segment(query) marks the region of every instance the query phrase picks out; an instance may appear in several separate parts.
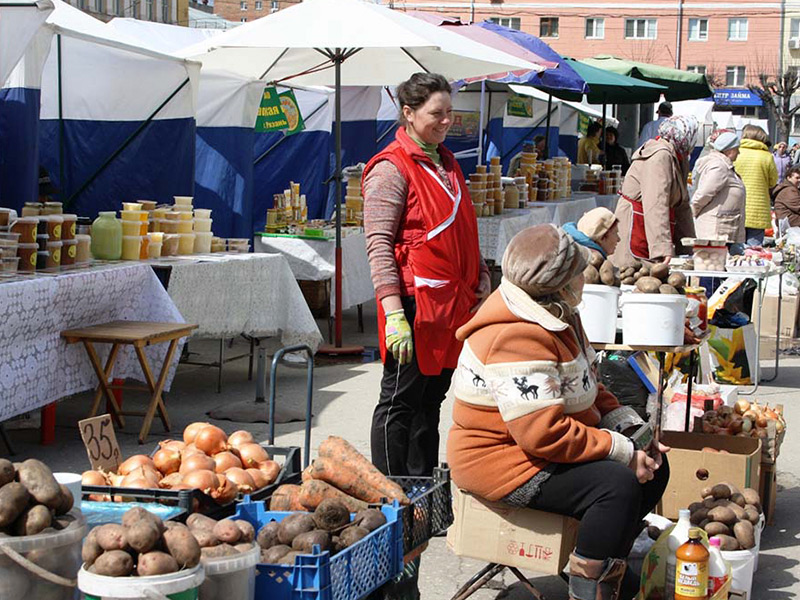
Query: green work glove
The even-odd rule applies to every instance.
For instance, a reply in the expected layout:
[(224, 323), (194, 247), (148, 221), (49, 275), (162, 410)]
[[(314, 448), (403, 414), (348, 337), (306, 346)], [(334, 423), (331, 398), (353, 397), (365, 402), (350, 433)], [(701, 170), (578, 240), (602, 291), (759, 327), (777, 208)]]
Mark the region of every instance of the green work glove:
[(386, 341), (386, 346), (400, 365), (407, 364), (411, 362), (413, 355), (413, 344), (411, 327), (406, 318), (403, 310), (400, 309), (386, 313), (385, 333)]

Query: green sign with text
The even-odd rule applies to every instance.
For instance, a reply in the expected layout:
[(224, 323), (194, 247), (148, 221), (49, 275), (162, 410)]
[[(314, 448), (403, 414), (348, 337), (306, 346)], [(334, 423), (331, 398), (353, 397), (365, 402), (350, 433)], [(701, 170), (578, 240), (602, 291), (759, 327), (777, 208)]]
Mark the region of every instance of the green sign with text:
[(508, 98), (507, 105), (507, 115), (516, 117), (529, 118), (533, 118), (533, 109), (532, 98), (513, 95)]
[(279, 94), (275, 87), (266, 87), (263, 93), (255, 127), (256, 132), (264, 132), (283, 131), (288, 135), (300, 132), (305, 128), (303, 119), (294, 93), (290, 90)]

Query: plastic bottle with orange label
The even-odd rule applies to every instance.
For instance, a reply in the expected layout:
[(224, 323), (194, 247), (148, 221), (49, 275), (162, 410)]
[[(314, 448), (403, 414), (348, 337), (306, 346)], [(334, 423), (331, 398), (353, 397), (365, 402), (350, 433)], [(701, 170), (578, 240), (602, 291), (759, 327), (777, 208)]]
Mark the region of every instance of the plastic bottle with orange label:
[(701, 532), (700, 528), (691, 528), (689, 532), (689, 540), (678, 548), (676, 555), (675, 589), (674, 600), (708, 600), (708, 574), (709, 552), (702, 543)]

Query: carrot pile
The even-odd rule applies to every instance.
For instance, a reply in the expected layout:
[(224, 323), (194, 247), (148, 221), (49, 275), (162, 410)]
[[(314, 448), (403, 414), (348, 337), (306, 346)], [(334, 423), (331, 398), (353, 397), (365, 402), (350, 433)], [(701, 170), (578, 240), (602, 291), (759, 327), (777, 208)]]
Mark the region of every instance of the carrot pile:
[(387, 478), (349, 443), (341, 437), (331, 436), (322, 443), (319, 449), (318, 456), (308, 468), (303, 471), (301, 485), (288, 484), (280, 486), (273, 495), (270, 504), (270, 511), (313, 511), (326, 499), (334, 499), (343, 502), (352, 513), (368, 508), (368, 504), (396, 500), (403, 505), (410, 502), (400, 486)]

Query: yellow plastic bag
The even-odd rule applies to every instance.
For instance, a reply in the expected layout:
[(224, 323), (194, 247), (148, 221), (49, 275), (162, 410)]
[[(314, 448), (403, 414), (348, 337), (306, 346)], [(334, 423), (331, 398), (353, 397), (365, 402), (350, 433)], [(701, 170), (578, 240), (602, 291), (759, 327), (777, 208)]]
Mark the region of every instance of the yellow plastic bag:
[[(669, 550), (667, 540), (674, 526), (664, 531), (644, 559), (641, 573), (640, 590), (637, 600), (664, 600), (666, 584), (666, 564)], [(727, 600), (731, 585), (731, 576), (730, 565), (726, 565), (727, 569), (727, 579), (723, 587), (714, 594), (710, 600)], [(704, 545), (708, 548), (708, 538), (706, 532), (701, 530), (701, 534)]]

